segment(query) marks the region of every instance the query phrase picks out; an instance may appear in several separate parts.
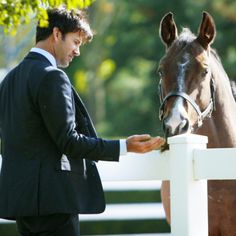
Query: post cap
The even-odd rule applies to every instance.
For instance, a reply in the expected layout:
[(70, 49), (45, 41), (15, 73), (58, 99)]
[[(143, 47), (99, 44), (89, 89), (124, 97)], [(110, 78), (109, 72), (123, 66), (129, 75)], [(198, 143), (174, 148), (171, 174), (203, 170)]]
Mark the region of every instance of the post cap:
[(170, 137), (167, 140), (168, 144), (187, 143), (198, 144), (204, 144), (208, 143), (208, 137), (206, 136), (194, 134), (180, 134), (182, 135), (178, 135)]

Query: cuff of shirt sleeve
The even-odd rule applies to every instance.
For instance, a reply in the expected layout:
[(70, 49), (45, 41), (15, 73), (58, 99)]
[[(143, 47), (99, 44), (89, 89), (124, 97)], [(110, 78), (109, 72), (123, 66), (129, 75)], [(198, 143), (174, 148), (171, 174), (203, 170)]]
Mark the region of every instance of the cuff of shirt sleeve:
[(120, 156), (125, 155), (127, 154), (127, 150), (126, 139), (121, 139), (119, 140), (120, 142)]

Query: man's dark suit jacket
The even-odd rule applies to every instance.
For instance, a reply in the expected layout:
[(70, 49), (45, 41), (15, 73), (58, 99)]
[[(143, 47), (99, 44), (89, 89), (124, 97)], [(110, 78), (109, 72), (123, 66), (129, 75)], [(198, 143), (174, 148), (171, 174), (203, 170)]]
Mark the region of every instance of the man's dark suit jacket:
[(99, 175), (94, 160), (119, 161), (119, 140), (111, 141), (97, 138), (90, 119), (80, 98), (73, 88), (67, 76), (63, 71), (52, 66), (44, 56), (34, 52), (30, 52), (19, 65), (10, 72), (0, 85), (0, 125), (2, 160), (2, 167), (0, 175), (0, 218), (15, 219), (15, 217), (45, 215), (59, 213), (98, 213), (103, 212), (105, 208), (104, 195)]

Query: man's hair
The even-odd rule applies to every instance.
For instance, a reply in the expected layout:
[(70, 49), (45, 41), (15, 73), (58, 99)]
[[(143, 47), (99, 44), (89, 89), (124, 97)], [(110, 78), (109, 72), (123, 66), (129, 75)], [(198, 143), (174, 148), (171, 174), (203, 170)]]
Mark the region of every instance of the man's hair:
[(68, 10), (65, 8), (52, 8), (54, 9), (49, 9), (47, 10), (48, 16), (48, 26), (46, 27), (40, 27), (39, 22), (36, 29), (36, 43), (43, 40), (47, 39), (52, 33), (53, 32), (53, 28), (56, 27), (61, 31), (63, 38), (67, 33), (74, 32), (81, 32), (82, 38), (83, 43), (85, 43), (92, 40), (93, 36), (93, 34), (88, 22), (86, 16), (85, 12), (81, 10)]

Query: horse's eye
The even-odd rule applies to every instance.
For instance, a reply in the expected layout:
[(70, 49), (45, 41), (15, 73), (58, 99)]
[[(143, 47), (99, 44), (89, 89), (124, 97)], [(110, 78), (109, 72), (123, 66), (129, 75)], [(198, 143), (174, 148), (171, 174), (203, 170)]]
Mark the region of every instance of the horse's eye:
[(158, 70), (157, 72), (160, 78), (163, 78), (164, 74), (163, 70), (159, 69)]
[(208, 68), (204, 68), (202, 72), (202, 76), (203, 78), (207, 75), (209, 71)]

